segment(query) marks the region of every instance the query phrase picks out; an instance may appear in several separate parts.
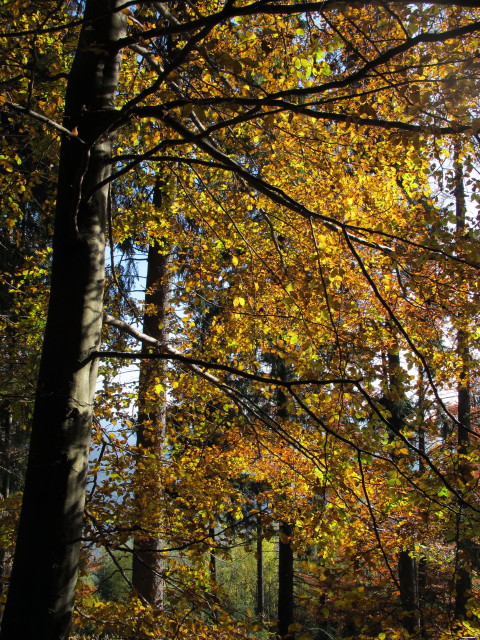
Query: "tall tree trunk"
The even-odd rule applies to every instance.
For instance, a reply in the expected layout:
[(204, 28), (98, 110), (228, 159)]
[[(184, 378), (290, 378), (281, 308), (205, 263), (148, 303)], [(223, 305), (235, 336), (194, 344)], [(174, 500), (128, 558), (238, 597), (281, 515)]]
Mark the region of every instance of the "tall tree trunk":
[(212, 542), (212, 546), (210, 550), (209, 557), (209, 568), (210, 578), (213, 588), (215, 588), (217, 584), (217, 571), (215, 551), (215, 546), (214, 548), (215, 540), (215, 528), (210, 526), (209, 531), (209, 536)]
[[(2, 442), (2, 451), (0, 459), (2, 466), (1, 494), (4, 501), (9, 497), (12, 471), (11, 465), (12, 443), (12, 411), (10, 401), (6, 400), (0, 404), (0, 426)], [(9, 557), (5, 549), (0, 549), (0, 594), (4, 594), (9, 565)]]
[(3, 400), (0, 405), (0, 426), (2, 442), (1, 462), (2, 466), (1, 494), (3, 499), (5, 500), (10, 496), (11, 475), (12, 471), (11, 467), (12, 447), (12, 408), (9, 400)]
[[(458, 429), (458, 453), (460, 457), (458, 471), (460, 481), (467, 485), (470, 471), (469, 466), (462, 457), (466, 455), (469, 443), (470, 413), (471, 409), (470, 390), (467, 359), (469, 355), (468, 340), (464, 331), (459, 330), (457, 334), (457, 348), (459, 355), (463, 362), (461, 379), (458, 385), (458, 419), (461, 424)], [(463, 514), (460, 508), (458, 531), (455, 580), (455, 618), (464, 618), (467, 613), (467, 604), (471, 595), (472, 585), (472, 580), (468, 557), (468, 538), (464, 538)]]
[(291, 545), (291, 539), (293, 532), (293, 526), (286, 522), (282, 522), (279, 527), (279, 552), (278, 575), (278, 634), (280, 638), (293, 638), (294, 634), (289, 631), (289, 626), (294, 623), (294, 557)]
[(99, 347), (101, 334), (104, 276), (105, 218), (109, 188), (96, 186), (110, 175), (111, 139), (105, 132), (114, 112), (121, 56), (115, 43), (125, 35), (124, 14), (113, 12), (115, 0), (87, 0), (83, 28), (67, 86), (64, 125), (87, 144), (64, 135), (60, 154), (50, 300), (39, 374), (23, 503), (10, 586), (0, 637), (4, 640), (34, 638), (38, 640), (59, 640), (67, 638), (71, 620), (77, 578), (84, 509), (85, 490), (97, 365), (92, 355)]
[(219, 608), (220, 600), (217, 591), (218, 591), (217, 572), (217, 565), (215, 551), (215, 527), (209, 527), (209, 536), (211, 540), (211, 545), (208, 558), (208, 567), (210, 579), (211, 590), (209, 598), (211, 605), (211, 616), (214, 621), (218, 621), (220, 606)]
[[(289, 626), (294, 623), (294, 556), (291, 542), (294, 528), (292, 524), (286, 521), (282, 521), (279, 525), (279, 543), (278, 582), (278, 599), (277, 630), (279, 638), (294, 638), (294, 634), (289, 631)], [(276, 412), (279, 419), (286, 419), (288, 415), (286, 407), (287, 405), (287, 397), (280, 386), (276, 392)], [(272, 369), (272, 375), (286, 381), (287, 375), (285, 364), (279, 357), (273, 362)]]
[[(139, 461), (143, 458), (146, 452), (154, 454), (157, 461), (161, 458), (166, 433), (167, 415), (166, 390), (155, 391), (157, 384), (166, 386), (166, 365), (165, 361), (143, 360), (140, 370), (139, 393), (140, 403), (137, 424), (137, 442)], [(165, 345), (168, 338), (167, 309), (170, 297), (172, 253), (161, 241), (151, 241), (148, 249), (144, 322), (142, 331)], [(164, 571), (163, 542), (155, 530), (161, 523), (158, 521), (146, 524), (149, 529), (153, 525), (154, 531), (135, 536), (132, 566), (132, 584), (142, 598), (154, 606), (163, 607), (164, 601), (164, 588), (163, 575)], [(144, 473), (137, 473), (140, 488), (137, 497), (137, 504), (147, 506), (158, 505), (162, 489), (155, 469), (148, 469), (146, 478)], [(158, 210), (168, 209), (170, 188), (157, 179), (154, 194), (154, 204)]]
[[(417, 565), (418, 599), (418, 603), (420, 615), (420, 630), (422, 637), (427, 637), (425, 622), (425, 598), (427, 585), (428, 569), (428, 564), (425, 556), (421, 556), (418, 560)], [(420, 368), (418, 376), (418, 389), (419, 425), (417, 433), (417, 446), (421, 454), (426, 454), (426, 448), (425, 431), (422, 426), (424, 422), (425, 414), (424, 408), (425, 398), (425, 393), (424, 370)], [(418, 462), (418, 475), (422, 476), (425, 470), (425, 460), (419, 455)], [(426, 525), (428, 514), (424, 511), (422, 515)]]
[(400, 589), (400, 596), (402, 608), (402, 624), (409, 633), (414, 634), (417, 630), (420, 624), (418, 602), (418, 579), (417, 562), (415, 558), (410, 555), (408, 551), (404, 550), (400, 552), (398, 562), (398, 570)]
[[(402, 610), (401, 623), (408, 632), (413, 634), (417, 631), (420, 625), (418, 594), (418, 576), (416, 559), (406, 550), (402, 550), (398, 558), (398, 577), (400, 589), (400, 601)], [(387, 407), (391, 415), (389, 419), (393, 431), (392, 438), (400, 433), (404, 425), (405, 393), (401, 377), (402, 372), (399, 351), (397, 347), (388, 350), (388, 389)]]
[[(470, 357), (468, 335), (463, 329), (457, 331), (457, 353), (461, 363), (461, 371), (457, 389), (458, 417), (459, 425), (457, 435), (459, 461), (458, 468), (459, 479), (464, 485), (468, 484), (470, 472), (469, 465), (464, 458), (468, 453), (469, 439), (469, 430), (471, 426), (470, 413), (471, 409), (469, 362)], [(455, 617), (460, 618), (465, 617), (467, 612), (466, 605), (471, 594), (472, 580), (466, 550), (469, 541), (463, 537), (462, 514), (460, 509), (459, 533), (457, 543), (457, 556), (455, 582)], [(463, 166), (456, 151), (455, 156), (455, 182), (456, 226), (457, 233), (460, 234), (464, 231), (466, 223), (466, 209)]]
[(263, 530), (261, 516), (257, 514), (256, 529), (256, 602), (255, 613), (262, 621), (265, 614), (264, 574), (263, 543)]

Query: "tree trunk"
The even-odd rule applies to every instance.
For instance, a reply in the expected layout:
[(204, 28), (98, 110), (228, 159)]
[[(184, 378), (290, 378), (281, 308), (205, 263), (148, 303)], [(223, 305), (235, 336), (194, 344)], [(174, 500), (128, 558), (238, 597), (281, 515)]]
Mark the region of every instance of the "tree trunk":
[[(464, 457), (468, 454), (469, 439), (469, 431), (471, 427), (471, 421), (470, 417), (471, 405), (469, 361), (470, 355), (468, 337), (468, 333), (460, 329), (457, 333), (457, 353), (461, 363), (461, 372), (457, 389), (458, 411), (458, 419), (459, 423), (457, 435), (459, 461), (458, 468), (459, 481), (468, 486), (470, 472), (470, 466)], [(460, 508), (459, 533), (457, 543), (457, 551), (455, 585), (455, 618), (462, 618), (466, 616), (468, 600), (471, 594), (472, 580), (466, 549), (469, 541), (462, 536), (462, 512)], [(457, 233), (463, 233), (466, 222), (466, 209), (463, 166), (456, 151), (455, 156), (455, 182), (456, 226)]]
[(24, 496), (10, 587), (0, 635), (1, 640), (34, 638), (38, 640), (59, 640), (67, 638), (71, 621), (77, 577), (84, 508), (85, 491), (97, 366), (92, 354), (99, 348), (101, 332), (104, 278), (105, 217), (109, 187), (96, 188), (110, 174), (111, 140), (105, 129), (112, 118), (121, 57), (115, 42), (125, 35), (124, 14), (113, 12), (116, 2), (112, 0), (87, 0), (83, 28), (67, 86), (64, 125), (86, 143), (64, 136), (62, 140), (59, 168), (50, 300), (38, 381)]
[(0, 424), (2, 443), (2, 452), (1, 457), (2, 469), (1, 494), (4, 501), (9, 497), (10, 493), (11, 476), (12, 472), (11, 466), (12, 448), (12, 408), (9, 400), (3, 400), (0, 405)]
[(263, 548), (262, 525), (262, 521), (260, 515), (257, 515), (256, 530), (256, 603), (255, 612), (258, 617), (263, 620), (265, 613), (264, 586)]
[(210, 526), (209, 531), (209, 536), (212, 542), (212, 546), (210, 550), (209, 557), (209, 570), (210, 578), (213, 588), (215, 588), (217, 584), (217, 574), (216, 559), (214, 547), (215, 541), (215, 528)]
[[(401, 617), (401, 623), (408, 632), (412, 634), (418, 630), (420, 623), (418, 592), (418, 576), (416, 559), (406, 550), (399, 552), (398, 563), (398, 577), (400, 589), (400, 600), (402, 612)], [(401, 432), (404, 426), (405, 403), (406, 399), (404, 387), (402, 381), (402, 373), (399, 350), (396, 346), (388, 351), (388, 396), (386, 404), (391, 415), (389, 421), (392, 426), (392, 439)]]
[(289, 626), (294, 623), (294, 591), (293, 587), (294, 581), (294, 557), (291, 545), (291, 537), (293, 533), (293, 526), (283, 521), (279, 527), (279, 553), (278, 576), (278, 634), (280, 638), (293, 638), (294, 634), (289, 631)]
[[(458, 388), (458, 419), (461, 424), (458, 429), (458, 453), (460, 457), (458, 468), (459, 480), (467, 485), (470, 472), (469, 466), (462, 457), (467, 454), (469, 442), (470, 414), (471, 408), (468, 365), (467, 361), (469, 356), (468, 341), (465, 331), (459, 330), (457, 334), (457, 341), (459, 356), (463, 359), (462, 373)], [(467, 604), (471, 595), (472, 581), (467, 549), (469, 540), (463, 536), (463, 517), (462, 512), (460, 508), (459, 519), (455, 579), (455, 618), (464, 618), (467, 613)]]
[[(1, 491), (2, 499), (5, 500), (10, 496), (10, 489), (12, 469), (11, 463), (12, 437), (12, 412), (10, 402), (6, 400), (0, 404), (0, 426), (2, 441), (2, 454), (0, 459), (2, 464), (2, 472)], [(0, 595), (5, 594), (6, 580), (8, 575), (9, 563), (9, 555), (4, 549), (0, 549)]]
[[(167, 413), (166, 394), (165, 390), (155, 391), (156, 384), (166, 386), (166, 365), (164, 361), (144, 360), (140, 369), (139, 395), (140, 403), (137, 424), (137, 442), (139, 461), (144, 456), (144, 452), (153, 453), (158, 461), (161, 457), (166, 433)], [(167, 306), (169, 302), (171, 285), (171, 273), (169, 268), (172, 262), (172, 254), (161, 242), (151, 241), (148, 253), (145, 302), (146, 308), (144, 316), (143, 331), (164, 345), (168, 337), (167, 316)], [(135, 535), (132, 568), (132, 583), (141, 597), (153, 606), (164, 607), (164, 591), (163, 576), (164, 570), (163, 543), (157, 532)], [(162, 489), (156, 469), (147, 469), (147, 476), (143, 473), (137, 474), (140, 490), (136, 498), (138, 505), (144, 505), (147, 509), (152, 505), (158, 505)], [(160, 210), (165, 207), (164, 197), (168, 195), (165, 186), (157, 179), (154, 195), (154, 205)], [(160, 521), (146, 524), (148, 528), (160, 526)]]
[(409, 633), (414, 634), (417, 630), (420, 624), (418, 607), (418, 585), (417, 564), (416, 559), (409, 554), (408, 551), (401, 551), (399, 555), (398, 565), (398, 569), (402, 610), (402, 623), (404, 627)]
[[(291, 546), (291, 540), (294, 528), (292, 524), (286, 521), (279, 523), (279, 552), (278, 575), (278, 606), (277, 625), (278, 637), (293, 639), (295, 635), (289, 631), (289, 626), (294, 623), (294, 557), (293, 550)], [(278, 387), (276, 393), (276, 412), (279, 419), (286, 419), (288, 415), (287, 410), (287, 398), (282, 388)], [(272, 375), (283, 380), (287, 380), (287, 374), (285, 363), (279, 357), (273, 362), (272, 369)]]
[[(420, 632), (422, 637), (427, 637), (425, 625), (425, 606), (428, 571), (427, 557), (423, 556), (418, 559), (417, 568), (418, 601), (419, 611)], [(420, 426), (424, 424), (425, 413), (424, 409), (425, 397), (424, 370), (420, 368), (418, 378), (418, 406), (420, 410), (419, 417), (419, 427), (417, 433), (417, 446), (421, 454), (426, 454), (426, 437), (425, 430)], [(420, 455), (418, 458), (418, 475), (421, 476), (425, 470), (425, 461)], [(423, 519), (426, 525), (428, 516), (427, 512), (422, 512)]]
[(404, 425), (403, 409), (402, 404), (405, 400), (405, 395), (403, 386), (400, 379), (401, 369), (399, 349), (396, 347), (393, 349), (389, 350), (387, 355), (388, 371), (388, 396), (386, 402), (386, 407), (390, 413), (389, 421), (392, 426), (391, 440), (393, 440), (395, 435), (400, 433)]

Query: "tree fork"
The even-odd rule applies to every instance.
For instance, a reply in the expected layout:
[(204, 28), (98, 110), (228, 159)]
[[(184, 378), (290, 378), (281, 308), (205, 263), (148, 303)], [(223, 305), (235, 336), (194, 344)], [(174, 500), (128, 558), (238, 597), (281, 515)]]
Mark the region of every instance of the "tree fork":
[(85, 491), (97, 366), (89, 356), (98, 349), (101, 334), (104, 278), (105, 225), (108, 187), (96, 188), (110, 174), (111, 138), (105, 132), (114, 112), (121, 56), (116, 43), (125, 36), (125, 16), (116, 10), (117, 0), (86, 0), (85, 18), (67, 86), (64, 119), (65, 129), (78, 131), (79, 141), (65, 134), (62, 138), (58, 177), (50, 300), (37, 388), (25, 489), (9, 592), (0, 635), (1, 640), (28, 638), (39, 640), (62, 640), (68, 637), (76, 587), (83, 520)]

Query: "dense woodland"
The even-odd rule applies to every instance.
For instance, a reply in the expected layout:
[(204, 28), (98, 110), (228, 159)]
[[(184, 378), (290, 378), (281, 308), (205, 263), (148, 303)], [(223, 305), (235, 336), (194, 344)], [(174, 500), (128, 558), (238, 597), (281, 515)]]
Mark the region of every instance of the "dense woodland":
[(480, 2), (229, 0), (2, 0), (0, 7), (1, 232), (0, 239), (0, 558), (1, 640), (148, 640), (230, 640), (447, 639), (480, 637), (480, 343), (480, 104)]

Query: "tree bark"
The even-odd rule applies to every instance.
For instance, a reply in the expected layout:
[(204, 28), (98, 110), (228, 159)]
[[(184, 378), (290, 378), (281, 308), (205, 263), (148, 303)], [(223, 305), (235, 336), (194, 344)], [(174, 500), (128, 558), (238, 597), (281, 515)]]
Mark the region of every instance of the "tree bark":
[[(139, 392), (140, 404), (137, 422), (137, 443), (139, 459), (143, 456), (145, 451), (154, 454), (157, 460), (161, 458), (166, 433), (167, 415), (166, 390), (156, 393), (154, 387), (158, 384), (165, 386), (166, 362), (145, 360), (141, 364), (140, 373)], [(146, 308), (144, 316), (143, 332), (157, 340), (165, 345), (168, 337), (167, 308), (170, 299), (172, 254), (161, 242), (151, 241), (148, 252), (145, 302)], [(164, 559), (162, 551), (163, 543), (159, 535), (154, 532), (135, 536), (132, 566), (132, 582), (139, 595), (150, 604), (162, 608), (164, 603)], [(140, 490), (136, 500), (138, 505), (158, 504), (162, 489), (155, 469), (148, 469), (148, 478), (143, 473), (137, 474)], [(157, 179), (154, 195), (154, 204), (159, 211), (166, 206), (165, 199), (168, 195), (168, 189)], [(149, 524), (155, 528), (161, 524), (157, 521)]]
[(257, 515), (256, 530), (256, 604), (255, 613), (262, 621), (265, 615), (264, 582), (263, 551), (263, 540), (262, 521), (260, 515)]
[[(3, 500), (7, 500), (10, 494), (11, 475), (13, 470), (11, 463), (12, 433), (12, 409), (9, 401), (5, 400), (0, 405), (0, 425), (2, 441), (2, 453), (0, 457), (2, 465), (1, 495)], [(8, 575), (9, 563), (9, 555), (4, 549), (0, 549), (0, 595), (5, 594), (6, 580)]]
[(402, 610), (402, 623), (404, 627), (409, 633), (413, 634), (418, 630), (420, 623), (418, 601), (418, 581), (417, 562), (415, 558), (410, 555), (408, 551), (401, 551), (399, 555), (398, 565), (398, 569)]
[(279, 527), (279, 553), (278, 576), (278, 634), (280, 638), (293, 638), (294, 634), (289, 631), (289, 626), (294, 623), (294, 591), (293, 587), (294, 581), (294, 557), (291, 545), (291, 537), (293, 533), (293, 526), (283, 521)]
[(4, 501), (9, 497), (10, 493), (11, 476), (12, 472), (11, 466), (12, 448), (12, 431), (13, 427), (12, 414), (12, 408), (9, 400), (5, 400), (0, 403), (0, 425), (2, 441), (2, 448), (1, 457), (2, 467), (1, 494)]
[(67, 86), (64, 126), (72, 131), (78, 131), (79, 141), (65, 135), (62, 140), (59, 165), (50, 300), (39, 374), (24, 495), (10, 587), (0, 635), (1, 640), (32, 638), (36, 640), (61, 640), (67, 637), (71, 621), (78, 570), (84, 508), (85, 490), (97, 365), (92, 355), (99, 347), (102, 322), (104, 274), (105, 221), (109, 188), (96, 186), (110, 175), (111, 139), (106, 130), (113, 116), (121, 55), (115, 43), (125, 35), (125, 15), (115, 12), (116, 0), (86, 0), (85, 18)]
[[(425, 615), (426, 595), (428, 572), (428, 563), (425, 556), (421, 556), (417, 562), (417, 575), (418, 597), (420, 632), (422, 637), (427, 637), (425, 622)], [(421, 454), (426, 454), (426, 433), (422, 426), (425, 418), (425, 413), (424, 409), (425, 397), (424, 370), (420, 368), (418, 378), (418, 406), (420, 410), (419, 417), (419, 427), (417, 433), (417, 446)], [(418, 475), (421, 476), (425, 470), (425, 461), (420, 455), (418, 458)], [(422, 515), (425, 525), (427, 522), (428, 514), (423, 510)]]
[[(459, 457), (458, 470), (459, 480), (467, 487), (470, 474), (470, 465), (465, 460), (470, 442), (469, 431), (471, 427), (471, 420), (470, 416), (471, 408), (470, 378), (469, 363), (470, 354), (468, 336), (467, 332), (461, 329), (457, 333), (457, 354), (461, 362), (461, 371), (457, 389), (458, 413), (457, 449)], [(467, 613), (467, 604), (471, 594), (472, 582), (467, 550), (470, 541), (462, 535), (463, 523), (462, 509), (460, 509), (459, 533), (457, 543), (457, 553), (455, 583), (455, 618), (464, 618)], [(456, 229), (459, 234), (463, 233), (466, 223), (466, 209), (463, 166), (456, 151), (455, 156), (455, 181)]]
[[(467, 455), (469, 442), (470, 416), (471, 407), (469, 377), (468, 365), (467, 361), (469, 356), (468, 339), (465, 331), (459, 330), (457, 334), (457, 350), (463, 361), (461, 380), (458, 385), (458, 419), (460, 423), (458, 430), (458, 453), (460, 457), (458, 468), (459, 480), (467, 486), (470, 473), (469, 466), (462, 457)], [(460, 508), (459, 521), (459, 531), (457, 543), (456, 568), (455, 575), (455, 618), (464, 618), (467, 613), (467, 604), (471, 595), (472, 581), (467, 549), (469, 544), (463, 533), (463, 514)]]
[[(291, 546), (291, 539), (293, 535), (294, 526), (290, 523), (286, 521), (282, 521), (279, 525), (279, 551), (278, 574), (278, 604), (277, 629), (279, 638), (283, 638), (294, 639), (294, 633), (289, 632), (289, 628), (294, 622), (294, 557), (293, 550)], [(285, 419), (288, 417), (287, 406), (287, 397), (280, 386), (276, 392), (276, 410), (278, 418)], [(272, 369), (272, 375), (277, 377), (283, 380), (287, 380), (287, 372), (284, 361), (278, 358), (273, 362)]]
[[(421, 621), (419, 608), (418, 591), (418, 581), (417, 560), (406, 550), (399, 552), (398, 561), (398, 577), (400, 589), (401, 623), (408, 632), (413, 634), (419, 629)], [(402, 381), (402, 372), (399, 349), (395, 344), (389, 351), (387, 355), (388, 363), (388, 396), (386, 404), (390, 414), (389, 422), (392, 426), (392, 439), (401, 433), (404, 426), (405, 415), (405, 391)]]
[(212, 542), (212, 546), (210, 550), (209, 557), (209, 570), (210, 578), (213, 588), (215, 588), (217, 584), (217, 573), (216, 558), (214, 549), (215, 539), (215, 528), (210, 526), (209, 531), (209, 536)]

